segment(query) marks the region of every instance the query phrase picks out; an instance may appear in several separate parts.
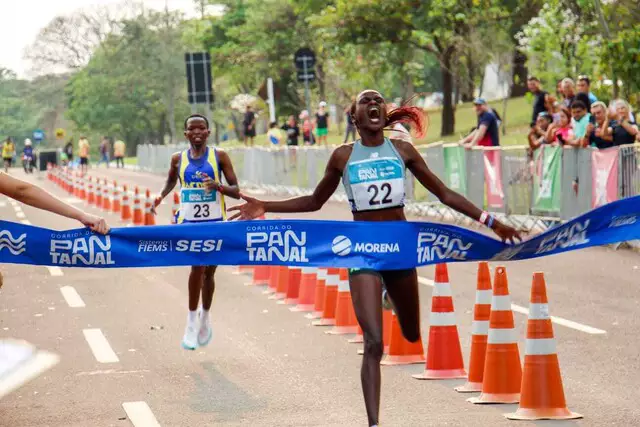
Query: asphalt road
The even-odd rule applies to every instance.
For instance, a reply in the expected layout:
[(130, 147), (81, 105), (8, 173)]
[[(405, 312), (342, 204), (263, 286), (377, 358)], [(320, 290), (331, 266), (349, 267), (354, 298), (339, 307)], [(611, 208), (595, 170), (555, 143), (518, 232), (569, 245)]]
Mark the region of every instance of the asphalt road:
[[(347, 337), (326, 335), (321, 328), (310, 326), (310, 321), (267, 298), (258, 287), (244, 286), (248, 276), (232, 274), (232, 267), (221, 268), (216, 276), (217, 290), (213, 307), (214, 339), (208, 347), (190, 353), (180, 347), (186, 314), (188, 268), (127, 269), (110, 271), (94, 269), (64, 269), (3, 265), (4, 286), (0, 292), (0, 337), (22, 338), (61, 357), (59, 365), (0, 400), (0, 426), (153, 426), (139, 417), (147, 416), (162, 426), (365, 426), (366, 418), (359, 385), (360, 345), (347, 343)], [(582, 420), (566, 422), (541, 422), (536, 424), (618, 425), (625, 426), (639, 425), (640, 352), (637, 345), (640, 326), (640, 255), (634, 252), (597, 248), (527, 261), (506, 263), (513, 303), (526, 310), (533, 271), (543, 271), (547, 279), (551, 314), (560, 317), (554, 326), (568, 407), (586, 417)], [(516, 409), (517, 405), (472, 405), (452, 389), (463, 380), (424, 382), (410, 378), (424, 369), (421, 365), (383, 368), (381, 426), (496, 426), (514, 424), (501, 415)], [(458, 325), (467, 366), (477, 265), (471, 263), (449, 265)], [(77, 223), (13, 203), (0, 195), (0, 218), (56, 229), (76, 228)], [(114, 168), (90, 171), (93, 176), (103, 176), (159, 192), (164, 177)], [(423, 336), (427, 336), (433, 268), (420, 268)], [(347, 206), (330, 203), (317, 213), (282, 217), (333, 219), (350, 219)], [(64, 199), (82, 205), (48, 181), (26, 177)], [(515, 317), (522, 355), (527, 316), (517, 312)], [(170, 200), (162, 207), (158, 223), (169, 223)], [(104, 215), (113, 227), (120, 225), (116, 216)], [(15, 176), (25, 178), (23, 172), (14, 169)]]

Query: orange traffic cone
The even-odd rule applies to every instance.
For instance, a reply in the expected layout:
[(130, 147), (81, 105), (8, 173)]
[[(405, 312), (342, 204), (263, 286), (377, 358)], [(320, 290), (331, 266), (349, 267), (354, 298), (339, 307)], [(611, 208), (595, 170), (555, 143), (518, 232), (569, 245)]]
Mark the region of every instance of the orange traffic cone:
[[(391, 338), (392, 326), (393, 315), (392, 310), (383, 309), (382, 315), (383, 319), (383, 346), (384, 348), (383, 353), (388, 354), (390, 347)], [(363, 348), (356, 352), (360, 355), (364, 354)]]
[(381, 362), (381, 365), (395, 365), (418, 364), (425, 363), (425, 357), (421, 338), (417, 341), (412, 343), (404, 338), (396, 314), (392, 311), (390, 338), (389, 341), (389, 348), (387, 353)]
[(145, 195), (145, 203), (144, 210), (145, 214), (144, 219), (144, 225), (155, 225), (155, 216), (152, 212), (151, 210), (152, 200), (151, 196), (150, 191), (151, 190), (147, 189)]
[(278, 281), (279, 267), (277, 266), (269, 266), (269, 273), (268, 288), (262, 293), (267, 294), (271, 294), (276, 292), (277, 284), (278, 286)]
[(114, 181), (113, 184), (113, 195), (112, 212), (115, 213), (120, 213), (121, 211), (121, 204), (120, 193), (119, 188), (116, 181)]
[(144, 225), (145, 221), (144, 214), (142, 210), (141, 201), (138, 187), (135, 187), (133, 205), (133, 224), (137, 226)]
[(435, 280), (430, 318), (428, 353), (424, 373), (412, 376), (417, 379), (443, 379), (466, 378), (460, 342), (456, 322), (450, 283), (446, 264), (436, 264)]
[(102, 205), (102, 199), (103, 195), (102, 191), (102, 187), (99, 179), (96, 179), (95, 194), (95, 206), (101, 209)]
[(270, 272), (269, 266), (256, 266), (253, 273), (252, 282), (247, 283), (251, 285), (260, 286), (267, 285), (268, 283)]
[(267, 298), (272, 299), (280, 300), (285, 298), (287, 290), (289, 283), (289, 278), (288, 267), (284, 266), (278, 266), (279, 272), (278, 270), (275, 292)]
[(128, 221), (132, 219), (132, 212), (130, 202), (128, 189), (125, 184), (123, 187), (122, 197), (121, 216), (121, 220), (124, 222)]
[(350, 292), (348, 276), (348, 270), (344, 268), (340, 269), (338, 291), (336, 307), (335, 326), (325, 333), (337, 335), (350, 334), (356, 333), (358, 326), (355, 317), (352, 313), (354, 311)]
[(95, 196), (93, 183), (91, 177), (89, 177), (88, 180), (88, 192), (87, 203), (92, 206), (95, 202)]
[(552, 324), (549, 312), (545, 281), (543, 273), (534, 273), (531, 294), (528, 320), (524, 362), (524, 369), (521, 387), (521, 403), (515, 413), (505, 414), (508, 419), (520, 420), (563, 419), (571, 419), (582, 418), (582, 415), (572, 412), (567, 408), (564, 393)]
[(322, 316), (321, 318), (313, 322), (312, 325), (317, 326), (331, 326), (336, 324), (336, 308), (338, 293), (338, 289), (340, 269), (338, 268), (329, 267), (327, 270), (327, 278), (324, 293), (324, 300)]
[(472, 325), (471, 347), (468, 380), (466, 384), (454, 389), (459, 392), (478, 392), (482, 391), (483, 378), (487, 340), (491, 307), (491, 282), (489, 266), (487, 262), (480, 262), (478, 267), (476, 299), (474, 309), (474, 315)]
[(323, 268), (318, 268), (316, 274), (316, 282), (314, 300), (314, 306), (313, 311), (304, 316), (306, 317), (304, 318), (313, 319), (321, 318), (324, 310), (325, 295), (324, 297), (325, 292), (327, 277), (327, 269)]
[(515, 333), (513, 315), (509, 293), (506, 271), (505, 267), (496, 267), (490, 318), (490, 323), (485, 360), (483, 384), (481, 395), (467, 400), (473, 403), (518, 403), (520, 399), (520, 392), (522, 373), (520, 358)]
[(174, 192), (173, 195), (172, 213), (171, 222), (173, 224), (175, 224), (177, 219), (178, 213), (180, 206), (180, 197), (178, 193), (179, 192)]
[(349, 343), (361, 343), (364, 341), (363, 338), (363, 331), (359, 325), (358, 323), (356, 335), (355, 337), (348, 340)]
[(79, 198), (86, 201), (87, 196), (86, 189), (87, 182), (85, 178), (80, 174), (79, 177), (80, 186), (79, 193)]
[(78, 173), (76, 172), (77, 173), (73, 173), (73, 177), (75, 185), (74, 186), (74, 191), (73, 195), (78, 198), (80, 198), (80, 191), (81, 183), (80, 178)]
[(110, 187), (106, 179), (105, 178), (103, 185), (103, 200), (102, 207), (104, 211), (110, 212), (111, 210), (111, 194)]
[(301, 268), (297, 267), (290, 267), (288, 273), (289, 273), (288, 282), (288, 286), (286, 292), (285, 299), (277, 302), (279, 304), (297, 304), (299, 297), (299, 292), (301, 277)]
[(299, 293), (298, 304), (290, 309), (291, 311), (300, 312), (309, 312), (314, 310), (314, 301), (317, 277), (316, 276), (317, 268), (313, 267), (303, 267), (301, 270), (301, 275)]

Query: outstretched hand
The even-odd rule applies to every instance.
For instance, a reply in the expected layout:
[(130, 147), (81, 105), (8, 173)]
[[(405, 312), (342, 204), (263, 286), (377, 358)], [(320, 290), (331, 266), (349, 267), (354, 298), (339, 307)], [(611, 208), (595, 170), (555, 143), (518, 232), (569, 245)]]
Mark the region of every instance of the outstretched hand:
[(107, 234), (110, 229), (106, 222), (103, 218), (99, 217), (89, 214), (85, 213), (79, 220), (82, 224), (90, 228), (91, 230), (101, 234)]
[(516, 238), (518, 241), (522, 241), (522, 238), (519, 232), (514, 228), (510, 226), (504, 224), (497, 220), (495, 220), (492, 228), (495, 233), (501, 238), (503, 242), (507, 242), (511, 244), (516, 243)]
[(230, 220), (239, 219), (245, 220), (249, 220), (257, 218), (263, 216), (266, 212), (264, 202), (258, 199), (248, 196), (243, 193), (239, 193), (240, 197), (246, 202), (244, 204), (232, 207), (226, 210), (229, 212), (234, 211), (238, 211), (228, 219)]

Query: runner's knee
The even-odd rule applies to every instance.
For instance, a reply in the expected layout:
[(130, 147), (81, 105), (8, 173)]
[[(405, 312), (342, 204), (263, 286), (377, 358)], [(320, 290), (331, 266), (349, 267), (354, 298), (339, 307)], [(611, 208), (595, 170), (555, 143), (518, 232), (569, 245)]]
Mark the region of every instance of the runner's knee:
[(374, 357), (378, 361), (382, 359), (383, 354), (384, 350), (384, 345), (381, 337), (370, 338), (372, 337), (364, 337), (364, 356)]

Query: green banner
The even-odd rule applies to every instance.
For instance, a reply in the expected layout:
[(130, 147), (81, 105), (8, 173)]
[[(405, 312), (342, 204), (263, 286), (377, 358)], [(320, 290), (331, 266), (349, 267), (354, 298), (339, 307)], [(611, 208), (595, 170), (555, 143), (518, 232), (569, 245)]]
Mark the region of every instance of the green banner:
[(467, 195), (466, 164), (466, 155), (465, 148), (459, 145), (453, 146), (444, 146), (445, 181), (448, 187), (457, 192), (465, 196)]
[(559, 212), (561, 205), (561, 173), (562, 151), (561, 147), (543, 146), (535, 152), (535, 167), (533, 195), (533, 210), (540, 212)]

